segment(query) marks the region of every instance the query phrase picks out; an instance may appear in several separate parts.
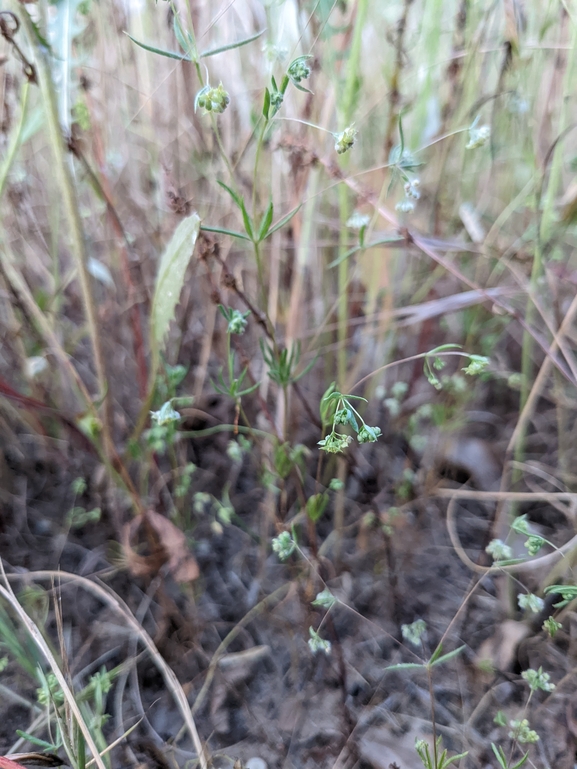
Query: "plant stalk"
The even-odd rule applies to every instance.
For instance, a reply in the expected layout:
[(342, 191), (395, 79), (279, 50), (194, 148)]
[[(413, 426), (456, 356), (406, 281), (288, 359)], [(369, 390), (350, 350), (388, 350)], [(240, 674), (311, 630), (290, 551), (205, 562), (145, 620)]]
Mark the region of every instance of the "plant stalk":
[(30, 44), (34, 51), (38, 72), (38, 78), (45, 111), (48, 137), (54, 160), (54, 173), (61, 197), (65, 216), (68, 224), (71, 249), (78, 273), (88, 328), (93, 350), (94, 360), (99, 391), (97, 400), (101, 400), (103, 413), (102, 428), (104, 446), (106, 455), (111, 454), (111, 407), (101, 338), (90, 276), (82, 226), (78, 205), (78, 196), (73, 182), (58, 113), (56, 95), (49, 60), (42, 48), (31, 18), (22, 5), (13, 3), (15, 10), (25, 30)]

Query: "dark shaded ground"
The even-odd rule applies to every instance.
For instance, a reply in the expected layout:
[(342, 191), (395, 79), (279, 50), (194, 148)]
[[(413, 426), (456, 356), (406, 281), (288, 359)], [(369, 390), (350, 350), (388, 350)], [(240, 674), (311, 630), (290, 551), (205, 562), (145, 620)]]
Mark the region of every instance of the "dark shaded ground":
[[(316, 562), (303, 537), (303, 558), (295, 555), (284, 565), (270, 550), (270, 541), (262, 540), (264, 492), (258, 487), (256, 458), (246, 455), (230, 495), (241, 525), (230, 524), (217, 534), (211, 517), (199, 518), (189, 538), (202, 575), (194, 584), (178, 587), (167, 570), (136, 579), (123, 569), (118, 546), (122, 521), (117, 498), (106, 491), (99, 466), (63, 441), (55, 445), (20, 435), (18, 445), (4, 444), (0, 553), (8, 570), (60, 569), (99, 578), (115, 590), (143, 624), (182, 683), (192, 705), (197, 699), (215, 650), (231, 630), (237, 629), (195, 714), (199, 731), (215, 756), (216, 766), (262, 757), (270, 767), (397, 766), (408, 769), (421, 765), (414, 749), (415, 739), (431, 739), (431, 708), (428, 678), (421, 670), (385, 672), (387, 666), (430, 654), (451, 624), (443, 645), (446, 652), (465, 644), (464, 652), (433, 672), (436, 729), (449, 751), (471, 751), (462, 767), (495, 766), (490, 742), (508, 745), (507, 730), (492, 722), (499, 709), (509, 718), (527, 717), (542, 738), (532, 753), (536, 766), (573, 767), (575, 759), (575, 708), (572, 672), (577, 660), (574, 614), (565, 615), (563, 628), (552, 642), (540, 628), (551, 607), (526, 628), (519, 644), (510, 640), (524, 625), (520, 616), (507, 620), (502, 608), (503, 578), (485, 577), (462, 609), (463, 601), (476, 579), (454, 553), (444, 521), (446, 504), (427, 493), (440, 478), (426, 458), (420, 470), (401, 439), (392, 433), (356, 455), (348, 484), (344, 536), (340, 546), (334, 536), (330, 510), (318, 524), (320, 551)], [(181, 731), (182, 721), (161, 677), (145, 655), (117, 683), (108, 698), (110, 741), (141, 718), (141, 723), (115, 755), (114, 766), (192, 766), (193, 748)], [(76, 585), (62, 586), (64, 624), (72, 673), (78, 686), (103, 665), (109, 669), (135, 656), (135, 642), (116, 616)], [(33, 702), (35, 685), (14, 663), (1, 676), (0, 745), (13, 745), (17, 728), (29, 731), (36, 714), (8, 692)], [(212, 492), (234, 472), (225, 451), (227, 436), (190, 443), (190, 456), (199, 466), (194, 483)], [(463, 545), (474, 560), (483, 556), (493, 512), (474, 502), (460, 505), (457, 524)], [(70, 533), (65, 517), (73, 503), (70, 482), (92, 465), (83, 505), (103, 507), (102, 521)], [(531, 519), (543, 526), (543, 534), (560, 544), (573, 536), (565, 519), (550, 507), (527, 507)], [(536, 693), (525, 711), (528, 693), (520, 671), (541, 666), (558, 686), (552, 694)], [(404, 469), (412, 465), (417, 472), (411, 495), (395, 517), (389, 513)], [(428, 627), (423, 650), (402, 641), (401, 625), (423, 618)], [(318, 629), (332, 643), (331, 655), (312, 654), (307, 644), (309, 626)], [(328, 616), (310, 602), (323, 588), (322, 578), (340, 602)], [(468, 470), (444, 459), (436, 468), (462, 482)], [(492, 642), (490, 656), (497, 669), (487, 672), (479, 668), (478, 653), (485, 657)], [(254, 610), (261, 600), (277, 591), (266, 608)], [(52, 612), (48, 613), (47, 630), (56, 639)], [(449, 477), (441, 481), (448, 486), (458, 485)]]

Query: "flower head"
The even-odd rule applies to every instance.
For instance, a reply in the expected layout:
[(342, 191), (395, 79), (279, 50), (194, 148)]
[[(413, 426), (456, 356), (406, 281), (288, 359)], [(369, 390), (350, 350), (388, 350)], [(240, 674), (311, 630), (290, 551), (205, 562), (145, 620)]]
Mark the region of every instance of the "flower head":
[(352, 123), (340, 133), (334, 134), (335, 142), (335, 149), (338, 154), (344, 154), (354, 146), (358, 132)]
[(195, 111), (199, 106), (204, 110), (204, 114), (211, 112), (222, 114), (230, 103), (230, 99), (229, 95), (220, 82), (218, 87), (212, 87), (208, 85), (201, 89), (198, 93), (195, 100)]

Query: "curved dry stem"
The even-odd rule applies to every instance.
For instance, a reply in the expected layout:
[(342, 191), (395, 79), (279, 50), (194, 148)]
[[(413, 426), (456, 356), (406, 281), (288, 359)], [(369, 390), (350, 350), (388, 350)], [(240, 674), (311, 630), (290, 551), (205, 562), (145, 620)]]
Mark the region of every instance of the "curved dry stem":
[[(201, 769), (208, 769), (207, 757), (197, 729), (184, 691), (174, 672), (163, 659), (150, 636), (140, 625), (126, 604), (109, 587), (94, 582), (88, 578), (62, 571), (43, 570), (34, 572), (28, 572), (20, 574), (10, 573), (5, 575), (8, 581), (47, 580), (56, 579), (60, 581), (74, 582), (91, 593), (126, 621), (147, 649), (154, 663), (161, 674), (180, 711), (199, 757)], [(99, 769), (106, 769), (100, 759)], [(92, 750), (92, 742), (87, 741)], [(2, 589), (2, 593), (7, 592)]]
[(286, 583), (261, 601), (248, 612), (226, 636), (216, 650), (208, 668), (205, 681), (198, 695), (192, 708), (192, 714), (196, 713), (203, 703), (206, 695), (214, 677), (218, 663), (227, 648), (241, 631), (241, 629), (272, 604), (282, 599), (289, 590), (290, 583)]
[[(70, 688), (62, 671), (39, 629), (20, 604), (10, 586), (1, 561), (0, 566), (7, 587), (0, 585), (0, 594), (12, 607), (48, 663), (62, 690), (68, 706), (72, 712), (99, 769), (106, 769), (94, 740), (78, 706), (74, 694)], [(53, 576), (57, 576), (59, 572), (53, 572)]]
[[(468, 556), (460, 542), (456, 525), (455, 504), (458, 498), (455, 494), (450, 500), (447, 511), (447, 527), (450, 539), (455, 551), (462, 562), (475, 573), (484, 575), (505, 573), (514, 574), (534, 571), (545, 566), (553, 565), (560, 558), (573, 551), (577, 546), (577, 535), (573, 537), (560, 548), (552, 553), (521, 563), (499, 566), (483, 567), (476, 563)], [(533, 498), (540, 496), (533, 494)]]

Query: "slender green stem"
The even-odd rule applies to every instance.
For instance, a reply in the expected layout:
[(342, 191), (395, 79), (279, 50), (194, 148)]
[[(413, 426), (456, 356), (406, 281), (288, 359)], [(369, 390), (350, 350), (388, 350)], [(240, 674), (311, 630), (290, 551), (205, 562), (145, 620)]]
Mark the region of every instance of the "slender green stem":
[(35, 54), (40, 88), (45, 110), (47, 131), (54, 160), (53, 169), (62, 200), (64, 211), (68, 224), (72, 251), (79, 277), (87, 323), (92, 344), (96, 373), (99, 389), (99, 397), (103, 404), (103, 433), (105, 452), (109, 454), (111, 450), (111, 407), (108, 389), (105, 364), (98, 319), (92, 289), (81, 219), (78, 207), (78, 196), (74, 185), (58, 115), (56, 95), (49, 62), (31, 18), (23, 6), (14, 4), (17, 15), (20, 20)]
[[(264, 274), (261, 255), (260, 252), (260, 245), (258, 242), (254, 242), (254, 251), (257, 268), (259, 295), (260, 302), (264, 312), (266, 313), (266, 287), (264, 281)], [(276, 345), (273, 337), (273, 343)]]
[(223, 145), (218, 126), (217, 120), (214, 114), (210, 112), (211, 121), (214, 133), (221, 156), (226, 166), (230, 176), (233, 188), (235, 188), (235, 180), (234, 171)]
[(432, 733), (433, 745), (434, 767), (438, 769), (438, 756), (437, 739), (436, 720), (435, 707), (434, 692), (432, 678), (432, 670), (429, 664), (427, 667), (427, 672), (431, 710)]
[(262, 125), (257, 141), (255, 156), (253, 175), (252, 206), (253, 221), (256, 223), (256, 217), (257, 213), (256, 208), (256, 200), (259, 162), (265, 133), (268, 124), (268, 120), (261, 116), (260, 121)]

